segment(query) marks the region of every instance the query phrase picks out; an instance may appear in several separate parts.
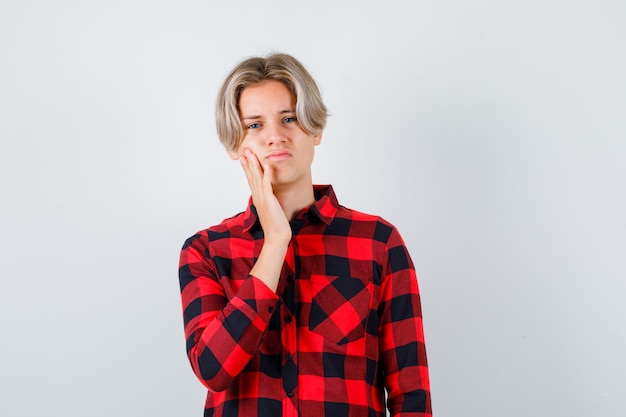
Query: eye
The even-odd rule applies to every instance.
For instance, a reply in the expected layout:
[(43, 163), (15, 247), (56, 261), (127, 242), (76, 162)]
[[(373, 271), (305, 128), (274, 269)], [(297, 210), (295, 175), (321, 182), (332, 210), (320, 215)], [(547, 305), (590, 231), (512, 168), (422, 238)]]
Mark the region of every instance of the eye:
[(256, 129), (260, 127), (260, 123), (254, 123), (247, 125), (246, 129)]
[(283, 120), (284, 123), (292, 123), (297, 121), (297, 118), (295, 116), (291, 116), (289, 117), (285, 117)]

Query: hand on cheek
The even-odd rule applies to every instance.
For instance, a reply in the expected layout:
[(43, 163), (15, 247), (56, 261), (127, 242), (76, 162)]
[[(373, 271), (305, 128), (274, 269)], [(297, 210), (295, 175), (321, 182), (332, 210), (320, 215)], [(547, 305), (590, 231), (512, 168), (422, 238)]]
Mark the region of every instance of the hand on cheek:
[(256, 155), (250, 149), (245, 149), (240, 156), (239, 160), (246, 176), (252, 195), (253, 204), (256, 208), (266, 239), (272, 241), (274, 240), (282, 242), (289, 241), (291, 237), (291, 228), (287, 219), (278, 201), (273, 193), (272, 184), (272, 169), (268, 165), (262, 166)]

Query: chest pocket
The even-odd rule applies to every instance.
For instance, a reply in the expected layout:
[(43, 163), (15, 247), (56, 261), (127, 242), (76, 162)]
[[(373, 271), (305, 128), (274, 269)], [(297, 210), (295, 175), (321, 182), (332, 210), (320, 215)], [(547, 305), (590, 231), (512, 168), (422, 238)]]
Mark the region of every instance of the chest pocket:
[(369, 310), (371, 294), (369, 289), (370, 283), (358, 278), (321, 275), (311, 275), (312, 300), (309, 321), (309, 327), (311, 331), (318, 333), (338, 344), (345, 344), (364, 337)]

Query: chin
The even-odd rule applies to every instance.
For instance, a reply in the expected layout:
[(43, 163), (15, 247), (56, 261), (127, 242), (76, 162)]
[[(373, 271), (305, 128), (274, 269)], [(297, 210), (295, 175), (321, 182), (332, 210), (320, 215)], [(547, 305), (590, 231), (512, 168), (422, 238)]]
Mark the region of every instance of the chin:
[(293, 184), (293, 181), (291, 181), (284, 179), (278, 179), (272, 182), (272, 184), (273, 187), (284, 187)]

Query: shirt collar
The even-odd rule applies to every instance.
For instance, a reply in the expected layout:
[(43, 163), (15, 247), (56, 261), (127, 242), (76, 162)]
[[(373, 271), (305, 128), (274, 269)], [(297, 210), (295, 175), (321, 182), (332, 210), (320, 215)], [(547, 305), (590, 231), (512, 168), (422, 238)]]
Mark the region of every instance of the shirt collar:
[[(331, 223), (337, 213), (339, 206), (337, 198), (331, 185), (313, 185), (315, 201), (313, 205), (304, 209), (295, 217), (299, 217), (307, 212), (311, 213), (327, 225)], [(256, 210), (252, 202), (252, 197), (250, 197), (247, 208), (244, 214), (243, 221), (244, 232), (249, 232), (252, 228), (258, 224), (260, 226)]]

